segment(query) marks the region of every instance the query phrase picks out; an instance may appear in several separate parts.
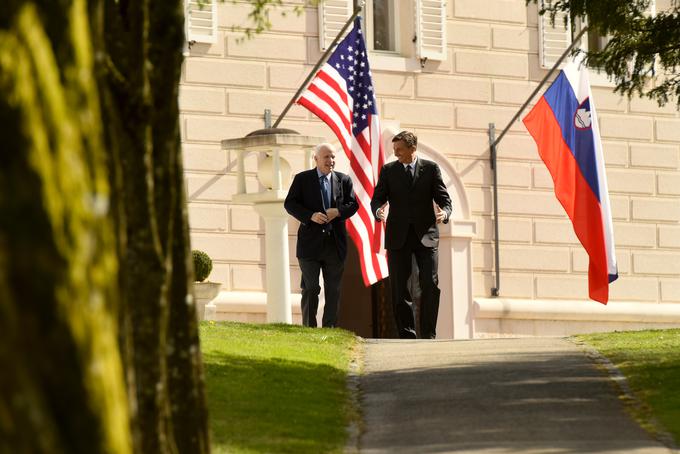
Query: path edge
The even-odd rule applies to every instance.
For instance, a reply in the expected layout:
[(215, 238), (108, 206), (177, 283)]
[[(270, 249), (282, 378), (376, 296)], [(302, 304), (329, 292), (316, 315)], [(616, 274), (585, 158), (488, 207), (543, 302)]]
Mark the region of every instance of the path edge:
[(343, 453), (348, 454), (357, 454), (361, 451), (359, 446), (361, 434), (363, 430), (363, 416), (361, 406), (360, 383), (360, 377), (364, 368), (365, 350), (365, 339), (356, 335), (356, 340), (351, 353), (346, 382), (347, 392), (348, 392), (349, 418), (348, 424), (346, 428), (347, 438), (344, 448)]

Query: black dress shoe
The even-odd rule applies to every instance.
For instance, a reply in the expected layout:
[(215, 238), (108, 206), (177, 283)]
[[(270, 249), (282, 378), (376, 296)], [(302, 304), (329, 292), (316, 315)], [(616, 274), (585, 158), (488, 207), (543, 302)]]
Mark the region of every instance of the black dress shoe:
[(412, 329), (408, 328), (405, 328), (401, 330), (400, 334), (400, 338), (403, 339), (417, 339), (416, 331)]

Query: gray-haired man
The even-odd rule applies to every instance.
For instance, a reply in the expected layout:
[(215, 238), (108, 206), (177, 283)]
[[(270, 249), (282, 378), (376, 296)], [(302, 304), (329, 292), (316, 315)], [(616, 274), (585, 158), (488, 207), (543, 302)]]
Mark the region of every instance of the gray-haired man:
[(337, 323), (341, 282), (347, 250), (347, 235), (344, 221), (356, 213), (358, 205), (349, 176), (333, 170), (335, 163), (335, 151), (332, 145), (325, 143), (317, 146), (314, 156), (316, 168), (298, 173), (293, 180), (284, 204), (288, 213), (300, 221), (296, 252), (302, 275), (302, 297), (301, 301), (303, 325), (313, 327), (317, 326), (316, 317), (320, 290), (319, 273), (323, 273), (325, 296), (325, 306), (322, 322), (322, 327), (335, 327)]

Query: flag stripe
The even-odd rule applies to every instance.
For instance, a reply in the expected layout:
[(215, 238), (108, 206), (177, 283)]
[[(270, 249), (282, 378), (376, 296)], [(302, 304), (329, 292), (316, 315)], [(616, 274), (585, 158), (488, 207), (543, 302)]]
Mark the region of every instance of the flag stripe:
[[(372, 147), (371, 161), (378, 164), (373, 166), (373, 181), (377, 182), (380, 169), (382, 169), (385, 160), (382, 146), (377, 147)], [(371, 120), (369, 123), (371, 143), (376, 144), (376, 143), (381, 144), (381, 133), (379, 117), (376, 115), (371, 115)]]
[(356, 138), (357, 142), (364, 155), (369, 162), (370, 162), (371, 156), (371, 148), (369, 143), (365, 136), (364, 136), (367, 132), (366, 130), (359, 134)]
[(359, 254), (361, 263), (365, 263), (367, 265), (362, 267), (362, 277), (366, 286), (370, 285), (380, 279), (376, 273), (379, 268), (379, 264), (377, 260), (376, 254), (374, 254), (368, 242), (364, 241), (368, 234), (365, 230), (365, 226), (363, 223), (350, 220), (348, 224), (348, 232), (357, 247)]
[[(606, 176), (601, 140), (595, 140), (595, 155), (598, 174), (598, 185), (601, 194), (605, 194), (600, 199), (601, 212), (604, 230), (605, 248), (606, 249), (609, 283), (615, 281), (618, 277), (617, 263), (615, 253), (613, 230), (613, 226), (610, 203), (608, 195), (608, 186)], [(594, 121), (592, 125), (594, 137), (600, 138), (598, 122)], [(592, 118), (597, 118), (595, 105), (591, 103)], [(592, 94), (588, 86), (588, 94), (592, 100)]]
[(315, 84), (313, 84), (309, 87), (309, 91), (317, 95), (317, 97), (333, 110), (337, 117), (337, 119), (342, 128), (343, 133), (347, 132), (345, 137), (349, 136), (351, 132), (351, 128), (349, 120), (349, 112), (346, 105), (344, 110), (327, 94), (330, 92), (324, 90)]
[(351, 111), (353, 102), (350, 97), (348, 100), (347, 89), (347, 83), (337, 71), (331, 66), (326, 63), (318, 74), (318, 78), (314, 82), (321, 86), (326, 85), (325, 88), (336, 95), (338, 99), (337, 103), (340, 105), (347, 106), (347, 112)]
[[(375, 180), (373, 169), (373, 164), (371, 160), (366, 159), (366, 153), (361, 149), (361, 145), (357, 141), (355, 137), (352, 141), (352, 145), (350, 149), (344, 150), (351, 161), (355, 161), (355, 165), (353, 168), (356, 172), (362, 175), (361, 182), (369, 182), (364, 185), (367, 192), (372, 195)], [(361, 152), (355, 152), (355, 150), (361, 150)]]
[(348, 147), (351, 142), (351, 136), (349, 132), (343, 128), (344, 122), (336, 115), (334, 110), (329, 108), (326, 104), (321, 101), (316, 95), (311, 92), (306, 92), (304, 96), (299, 99), (298, 103), (304, 106), (328, 125), (333, 131), (343, 147)]

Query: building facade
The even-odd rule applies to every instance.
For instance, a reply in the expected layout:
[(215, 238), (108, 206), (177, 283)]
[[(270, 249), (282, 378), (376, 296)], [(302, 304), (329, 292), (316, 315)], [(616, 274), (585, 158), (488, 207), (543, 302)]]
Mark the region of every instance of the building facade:
[[(442, 292), (439, 336), (461, 338), (507, 335), (560, 335), (578, 332), (680, 325), (680, 117), (674, 103), (661, 107), (648, 99), (628, 98), (613, 93), (613, 85), (600, 75), (591, 78), (592, 90), (599, 117), (613, 217), (619, 279), (610, 286), (610, 302), (607, 306), (588, 300), (587, 271), (588, 259), (554, 193), (552, 180), (523, 124), (516, 120), (498, 148), (498, 186), (500, 293), (496, 298), (490, 293), (495, 284), (493, 207), (488, 128), (494, 122), (497, 132), (505, 127), (570, 41), (571, 33), (559, 24), (553, 28), (538, 15), (538, 6), (519, 0), (368, 0), (364, 15), (369, 56), (382, 124), (386, 157), (391, 158), (391, 138), (402, 128), (418, 134), (420, 154), (439, 163), (455, 204), (452, 224), (443, 228), (439, 267)], [(180, 98), (181, 122), (192, 245), (209, 253), (215, 262), (211, 280), (223, 283), (217, 302), (217, 318), (264, 321), (265, 260), (263, 223), (250, 205), (235, 203), (237, 162), (233, 151), (220, 149), (221, 140), (241, 137), (264, 126), (265, 108), (276, 119), (352, 10), (352, 0), (326, 0), (317, 6), (289, 0), (270, 13), (271, 29), (248, 39), (234, 26), (249, 27), (250, 2), (210, 4), (203, 10), (190, 1), (189, 48), (183, 70)], [(279, 126), (338, 143), (330, 129), (306, 110), (295, 105)], [(368, 291), (342, 304), (365, 326), (376, 322), (375, 294)], [(257, 155), (246, 158), (247, 186), (257, 192)], [(299, 294), (300, 272), (293, 252), (290, 257), (291, 289)], [(303, 153), (287, 157), (294, 173), (308, 166)], [(356, 254), (347, 261), (348, 280), (358, 275)], [(295, 251), (296, 221), (289, 222), (290, 251)], [(597, 45), (599, 37), (585, 35), (582, 46)], [(670, 0), (656, 0), (655, 10), (670, 8)], [(347, 160), (340, 158), (337, 169), (347, 168)], [(347, 284), (349, 296), (358, 281)], [(371, 336), (364, 328), (354, 331)]]

